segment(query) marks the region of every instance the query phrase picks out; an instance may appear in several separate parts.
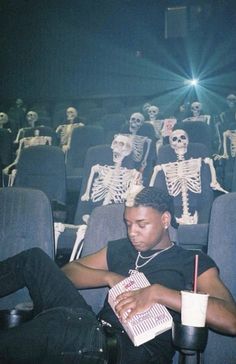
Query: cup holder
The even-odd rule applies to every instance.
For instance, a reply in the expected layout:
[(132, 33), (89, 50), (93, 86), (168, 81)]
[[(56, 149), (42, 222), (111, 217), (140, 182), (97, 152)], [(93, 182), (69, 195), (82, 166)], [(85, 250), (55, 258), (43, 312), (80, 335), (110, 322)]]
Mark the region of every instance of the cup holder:
[(208, 330), (207, 327), (195, 327), (182, 325), (182, 324), (178, 322), (174, 322), (172, 328), (172, 339), (174, 346), (181, 350), (186, 350), (202, 352), (204, 351), (207, 343), (208, 334)]
[(7, 329), (18, 326), (19, 325), (24, 322), (28, 321), (33, 318), (33, 311), (31, 310), (26, 310), (12, 309), (10, 310), (6, 309), (4, 310), (0, 310), (0, 328), (3, 329)]

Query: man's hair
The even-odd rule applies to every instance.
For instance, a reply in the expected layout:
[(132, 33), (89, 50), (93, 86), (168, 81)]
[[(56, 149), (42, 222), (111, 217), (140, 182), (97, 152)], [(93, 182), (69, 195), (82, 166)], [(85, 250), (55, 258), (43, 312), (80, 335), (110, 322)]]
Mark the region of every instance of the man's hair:
[(167, 211), (170, 213), (171, 217), (171, 225), (176, 228), (178, 227), (174, 214), (174, 210), (173, 199), (169, 194), (155, 187), (145, 187), (134, 197), (133, 206), (134, 207), (142, 206), (151, 207), (161, 213), (163, 213)]

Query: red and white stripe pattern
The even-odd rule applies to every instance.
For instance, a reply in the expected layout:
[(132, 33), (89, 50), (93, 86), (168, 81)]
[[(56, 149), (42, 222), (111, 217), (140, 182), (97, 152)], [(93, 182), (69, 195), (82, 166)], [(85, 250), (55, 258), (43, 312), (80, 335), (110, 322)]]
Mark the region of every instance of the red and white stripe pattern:
[[(155, 304), (147, 310), (141, 313), (135, 315), (131, 320), (126, 323), (122, 322), (123, 327), (136, 347), (152, 339), (156, 336), (172, 327), (172, 317), (168, 311), (165, 306), (159, 304)], [(108, 302), (109, 302), (115, 313), (115, 301), (117, 296), (123, 292), (137, 289), (146, 287), (150, 285), (149, 281), (147, 279), (143, 273), (138, 272), (120, 282), (109, 290)]]

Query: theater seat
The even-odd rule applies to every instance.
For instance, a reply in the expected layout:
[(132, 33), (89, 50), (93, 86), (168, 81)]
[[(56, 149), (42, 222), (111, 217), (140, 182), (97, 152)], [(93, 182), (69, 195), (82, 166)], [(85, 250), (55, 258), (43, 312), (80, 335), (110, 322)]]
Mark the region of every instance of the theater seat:
[[(24, 250), (34, 247), (39, 247), (45, 251), (50, 257), (54, 259), (54, 242), (53, 227), (52, 212), (49, 200), (45, 194), (41, 191), (27, 188), (6, 187), (0, 189), (0, 260), (3, 260)], [(31, 300), (30, 299), (27, 289), (22, 289), (6, 297), (0, 298), (0, 309), (14, 308), (16, 304)]]
[(22, 150), (17, 165), (17, 171), (14, 183), (14, 187), (34, 188), (43, 191), (49, 199), (52, 205), (55, 220), (60, 221), (65, 221), (66, 215), (66, 201), (67, 197), (66, 178), (65, 159), (63, 151), (58, 146), (38, 145), (36, 146), (32, 146)]
[[(236, 270), (235, 266), (236, 258), (236, 207), (236, 192), (232, 192), (218, 197), (214, 200), (212, 208), (209, 229), (208, 253), (216, 262), (220, 270), (220, 275), (223, 281), (230, 290), (236, 300)], [(236, 338), (218, 334), (209, 329), (208, 343), (204, 355), (204, 364), (236, 364)]]

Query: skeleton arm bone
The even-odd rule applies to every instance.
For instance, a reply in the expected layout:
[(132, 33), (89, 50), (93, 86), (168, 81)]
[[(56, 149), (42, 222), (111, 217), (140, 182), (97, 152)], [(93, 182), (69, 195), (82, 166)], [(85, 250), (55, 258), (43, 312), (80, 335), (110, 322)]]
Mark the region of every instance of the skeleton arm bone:
[(142, 185), (142, 173), (134, 169), (133, 173), (132, 174), (132, 179), (131, 184), (136, 185)]
[(211, 117), (210, 115), (205, 115), (206, 121), (207, 124), (210, 125)]
[(154, 168), (153, 175), (152, 173), (151, 179), (149, 185), (150, 186), (154, 186), (155, 181), (158, 173), (163, 169), (162, 166), (163, 165), (156, 165)]
[(146, 150), (143, 160), (141, 164), (142, 168), (142, 170), (144, 170), (147, 164), (147, 160), (150, 149), (151, 143), (152, 142), (150, 138), (146, 138), (147, 147)]
[(226, 193), (228, 193), (228, 191), (224, 190), (220, 185), (217, 180), (216, 176), (216, 172), (213, 164), (213, 160), (211, 158), (207, 157), (208, 158), (203, 159), (204, 163), (208, 164), (210, 169), (211, 176), (211, 180), (210, 187), (212, 187), (213, 190), (217, 190)]
[(92, 166), (88, 181), (85, 193), (82, 195), (81, 200), (82, 201), (89, 201), (89, 196), (92, 184), (92, 183), (95, 173), (98, 173), (101, 166), (99, 164), (95, 164), (97, 165)]
[(227, 150), (227, 143), (226, 145), (227, 140), (226, 139), (230, 137), (231, 133), (231, 132), (232, 131), (228, 130), (223, 133), (223, 154), (221, 155), (215, 154), (214, 156), (214, 160), (226, 159), (230, 158), (229, 157)]
[(229, 130), (228, 130), (224, 132), (223, 135), (223, 153), (222, 158), (224, 158), (228, 159), (229, 157), (227, 150), (227, 146), (226, 141), (227, 143), (227, 137), (228, 139), (231, 135), (231, 131)]

